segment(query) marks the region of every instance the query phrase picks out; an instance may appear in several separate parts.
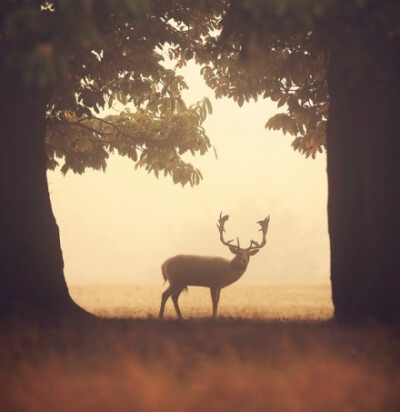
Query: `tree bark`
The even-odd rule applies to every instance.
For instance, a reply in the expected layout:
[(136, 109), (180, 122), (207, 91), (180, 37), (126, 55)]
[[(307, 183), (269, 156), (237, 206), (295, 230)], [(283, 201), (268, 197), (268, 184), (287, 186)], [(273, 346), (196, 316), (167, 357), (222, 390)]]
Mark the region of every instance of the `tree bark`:
[(40, 88), (29, 87), (17, 73), (6, 69), (0, 61), (0, 213), (0, 225), (1, 229), (0, 244), (0, 316), (21, 315), (36, 315), (48, 317), (77, 314), (82, 310), (71, 300), (63, 273), (63, 262), (58, 228), (51, 207), (46, 174), (47, 158), (45, 151), (46, 111), (47, 93)]
[(328, 75), (330, 110), (327, 131), (328, 179), (329, 196), (328, 203), (329, 230), (331, 247), (331, 269), (332, 295), (336, 319), (347, 321), (362, 320), (370, 317), (385, 320), (400, 320), (400, 232), (399, 217), (400, 195), (400, 174), (399, 97), (400, 49), (399, 41), (385, 36), (361, 34), (356, 29), (336, 31), (335, 46), (331, 49)]

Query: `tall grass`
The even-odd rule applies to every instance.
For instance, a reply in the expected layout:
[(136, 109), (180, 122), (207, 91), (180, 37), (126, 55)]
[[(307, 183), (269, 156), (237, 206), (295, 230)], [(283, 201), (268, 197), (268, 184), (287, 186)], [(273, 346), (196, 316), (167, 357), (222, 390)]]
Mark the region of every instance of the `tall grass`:
[(388, 411), (400, 411), (399, 325), (383, 325), (371, 322), (355, 326), (336, 325), (332, 320), (298, 320), (235, 318), (223, 317), (215, 321), (208, 318), (197, 317), (183, 322), (168, 320), (161, 322), (151, 318), (106, 319), (46, 326), (17, 320), (0, 326), (0, 410), (7, 411)]

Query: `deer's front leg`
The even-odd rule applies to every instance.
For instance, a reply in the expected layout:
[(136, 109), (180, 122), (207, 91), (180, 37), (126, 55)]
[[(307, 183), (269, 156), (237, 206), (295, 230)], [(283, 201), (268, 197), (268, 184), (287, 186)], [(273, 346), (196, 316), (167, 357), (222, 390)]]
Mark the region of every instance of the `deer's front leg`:
[(219, 301), (221, 288), (217, 287), (211, 287), (210, 289), (212, 302), (213, 308), (213, 317), (215, 318), (217, 315), (218, 303)]

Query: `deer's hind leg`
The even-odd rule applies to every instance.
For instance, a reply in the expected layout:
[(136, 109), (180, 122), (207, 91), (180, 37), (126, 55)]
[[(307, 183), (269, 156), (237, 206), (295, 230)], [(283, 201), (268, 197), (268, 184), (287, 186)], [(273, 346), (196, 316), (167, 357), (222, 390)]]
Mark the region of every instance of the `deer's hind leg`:
[(183, 319), (178, 302), (179, 297), (181, 293), (184, 288), (183, 287), (179, 287), (173, 291), (172, 296), (173, 303), (179, 319), (181, 320)]
[(168, 289), (165, 290), (162, 295), (161, 302), (160, 310), (159, 315), (159, 319), (163, 319), (164, 313), (165, 305), (167, 301), (172, 294), (173, 291), (170, 285), (168, 288)]

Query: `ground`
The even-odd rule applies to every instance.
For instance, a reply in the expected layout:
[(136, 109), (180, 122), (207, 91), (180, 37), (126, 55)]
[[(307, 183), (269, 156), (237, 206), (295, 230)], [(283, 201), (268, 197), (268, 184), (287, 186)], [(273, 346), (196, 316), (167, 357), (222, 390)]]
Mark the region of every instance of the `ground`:
[[(215, 321), (207, 317), (197, 316), (182, 322), (170, 318), (161, 322), (154, 318), (101, 318), (90, 321), (47, 325), (15, 320), (0, 326), (0, 388), (1, 410), (10, 411), (127, 411), (269, 411), (398, 411), (400, 407), (400, 334), (398, 325), (383, 325), (372, 321), (357, 325), (338, 325), (331, 319), (300, 319), (235, 317), (223, 316)], [(192, 291), (185, 297), (189, 303)]]

